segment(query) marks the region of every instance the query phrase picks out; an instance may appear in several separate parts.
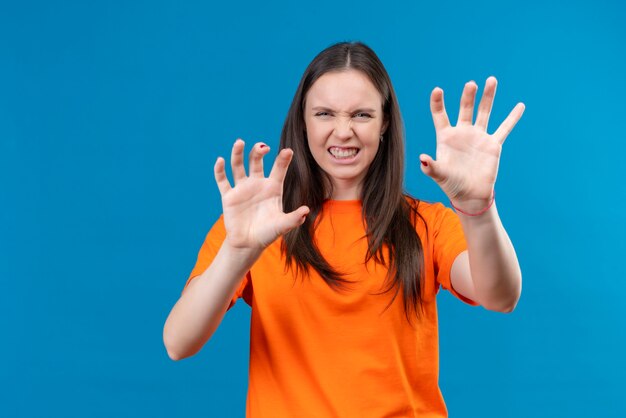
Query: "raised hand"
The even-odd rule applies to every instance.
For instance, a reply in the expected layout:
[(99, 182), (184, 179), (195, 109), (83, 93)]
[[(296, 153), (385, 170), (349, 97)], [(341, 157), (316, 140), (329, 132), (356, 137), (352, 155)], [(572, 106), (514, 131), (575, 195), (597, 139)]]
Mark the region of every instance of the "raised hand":
[(231, 165), (235, 187), (232, 187), (225, 173), (225, 160), (220, 157), (216, 161), (214, 169), (215, 178), (221, 195), (226, 233), (226, 242), (234, 248), (260, 250), (268, 246), (281, 235), (302, 224), (309, 211), (309, 207), (303, 206), (288, 214), (283, 213), (282, 199), (284, 179), (294, 152), (288, 148), (280, 151), (275, 161), (269, 177), (264, 177), (263, 164), (263, 158), (269, 151), (269, 147), (261, 143), (254, 144), (249, 156), (249, 175), (246, 174), (243, 162), (244, 142), (239, 139), (233, 144), (231, 159)]
[(474, 212), (488, 205), (492, 198), (503, 143), (523, 114), (525, 107), (523, 103), (518, 103), (494, 133), (488, 135), (487, 128), (497, 85), (496, 77), (489, 77), (486, 82), (484, 92), (479, 106), (475, 123), (472, 123), (475, 98), (478, 87), (474, 82), (467, 82), (463, 91), (458, 119), (456, 126), (451, 126), (445, 108), (442, 89), (436, 87), (431, 94), (431, 111), (436, 131), (436, 161), (426, 154), (420, 154), (422, 171), (438, 183), (455, 207), (470, 212)]

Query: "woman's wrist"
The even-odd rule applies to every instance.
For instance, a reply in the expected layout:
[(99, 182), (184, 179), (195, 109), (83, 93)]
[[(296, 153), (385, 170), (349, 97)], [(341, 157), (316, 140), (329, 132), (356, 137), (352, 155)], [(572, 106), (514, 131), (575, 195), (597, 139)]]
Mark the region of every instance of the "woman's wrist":
[(492, 196), (488, 203), (481, 209), (477, 210), (465, 210), (460, 208), (456, 205), (450, 200), (452, 206), (457, 212), (467, 216), (474, 217), (479, 216), (483, 214), (489, 210), (493, 205), (495, 201), (495, 188), (492, 193)]
[(240, 259), (251, 260), (255, 260), (260, 257), (261, 253), (263, 252), (264, 248), (260, 247), (251, 247), (245, 246), (235, 245), (229, 240), (227, 235), (222, 244), (222, 250), (226, 252), (230, 256), (236, 257)]

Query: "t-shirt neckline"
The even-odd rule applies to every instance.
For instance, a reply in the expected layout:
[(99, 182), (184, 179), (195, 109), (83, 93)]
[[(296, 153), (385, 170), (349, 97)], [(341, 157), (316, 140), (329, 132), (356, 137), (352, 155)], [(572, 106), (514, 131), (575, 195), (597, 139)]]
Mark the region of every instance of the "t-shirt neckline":
[(333, 213), (360, 213), (362, 206), (362, 200), (338, 200), (328, 199), (323, 202), (323, 206), (324, 210)]

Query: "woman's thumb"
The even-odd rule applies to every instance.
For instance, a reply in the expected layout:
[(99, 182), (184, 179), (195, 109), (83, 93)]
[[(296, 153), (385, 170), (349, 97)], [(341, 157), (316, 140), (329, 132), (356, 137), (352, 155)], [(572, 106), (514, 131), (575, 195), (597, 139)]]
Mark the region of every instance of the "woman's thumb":
[(422, 172), (433, 179), (433, 180), (438, 181), (440, 176), (439, 176), (437, 168), (437, 162), (431, 158), (428, 154), (421, 154), (419, 158), (420, 160), (420, 164)]
[(306, 216), (309, 214), (310, 210), (307, 206), (302, 206), (297, 209), (283, 216), (281, 228), (281, 234), (284, 234), (288, 232), (292, 229), (301, 225), (305, 222)]

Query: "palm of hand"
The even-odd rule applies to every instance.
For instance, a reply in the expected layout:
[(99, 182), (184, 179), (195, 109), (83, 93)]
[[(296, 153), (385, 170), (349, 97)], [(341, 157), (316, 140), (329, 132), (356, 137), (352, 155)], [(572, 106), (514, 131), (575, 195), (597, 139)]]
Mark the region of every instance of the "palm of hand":
[(229, 242), (236, 247), (256, 247), (265, 248), (280, 235), (277, 220), (284, 214), (282, 209), (282, 184), (272, 179), (248, 177), (240, 182), (233, 188), (225, 193), (222, 198), (225, 227), (228, 233)]
[(445, 128), (437, 134), (436, 160), (439, 164), (439, 176), (435, 179), (449, 198), (456, 201), (473, 199), (490, 198), (496, 178), (502, 146), (483, 131), (471, 125), (463, 125), (461, 126)]
[(302, 224), (309, 211), (307, 207), (303, 206), (288, 214), (283, 213), (282, 200), (284, 179), (293, 154), (292, 150), (284, 149), (278, 155), (269, 176), (265, 177), (263, 170), (263, 158), (270, 148), (263, 144), (256, 144), (250, 153), (249, 175), (247, 177), (243, 164), (243, 153), (244, 145), (243, 141), (239, 140), (234, 143), (231, 159), (231, 164), (235, 186), (232, 187), (226, 176), (224, 159), (218, 158), (214, 169), (216, 181), (221, 194), (227, 243), (234, 248), (260, 250), (264, 249), (281, 235)]
[(477, 87), (473, 82), (467, 83), (463, 92), (457, 125), (451, 127), (443, 101), (443, 91), (438, 88), (434, 89), (431, 98), (431, 110), (435, 126), (437, 139), (436, 160), (425, 154), (420, 155), (423, 171), (437, 182), (449, 199), (458, 205), (469, 204), (469, 202), (478, 202), (478, 207), (491, 199), (497, 175), (502, 146), (507, 136), (521, 117), (525, 106), (520, 103), (511, 112), (493, 135), (487, 134), (487, 127), (497, 84), (495, 77), (491, 77), (487, 80), (484, 93), (480, 103), (475, 123), (473, 124), (474, 103)]

